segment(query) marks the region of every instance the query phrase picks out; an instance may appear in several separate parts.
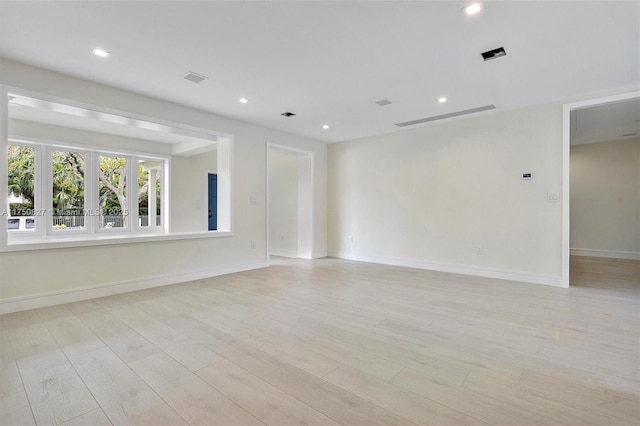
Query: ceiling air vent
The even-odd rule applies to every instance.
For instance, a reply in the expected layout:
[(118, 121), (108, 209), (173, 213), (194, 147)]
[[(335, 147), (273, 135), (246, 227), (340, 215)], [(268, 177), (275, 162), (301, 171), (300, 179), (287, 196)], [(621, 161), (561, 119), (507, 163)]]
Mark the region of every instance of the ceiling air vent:
[(404, 127), (434, 121), (465, 115), (484, 111), (496, 109), (495, 105), (486, 105), (484, 106), (475, 108), (461, 111), (454, 112), (446, 114), (435, 116), (414, 120), (400, 123), (397, 123), (396, 126), (400, 127)]
[(637, 135), (637, 131), (636, 133), (632, 133), (622, 134), (621, 137), (628, 137), (635, 136)]
[(392, 103), (390, 100), (386, 99), (382, 99), (373, 103), (377, 104), (379, 106), (384, 106), (388, 105)]
[(186, 80), (196, 83), (200, 83), (207, 79), (208, 79), (208, 77), (189, 71), (182, 77)]
[(484, 61), (486, 61), (506, 56), (506, 52), (503, 47), (501, 47), (481, 53), (482, 57), (483, 57)]
[(295, 116), (297, 114), (290, 112), (284, 112), (279, 115), (281, 115), (288, 118), (291, 117)]

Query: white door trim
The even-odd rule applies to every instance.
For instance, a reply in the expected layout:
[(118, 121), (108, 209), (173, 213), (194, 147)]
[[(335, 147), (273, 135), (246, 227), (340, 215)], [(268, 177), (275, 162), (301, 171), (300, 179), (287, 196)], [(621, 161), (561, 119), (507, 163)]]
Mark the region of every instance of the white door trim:
[[(269, 260), (270, 252), (270, 219), (269, 215), (270, 207), (270, 190), (269, 186), (270, 170), (269, 154), (271, 150), (275, 150), (284, 151), (289, 154), (298, 158), (299, 176), (298, 212), (300, 216), (298, 222), (298, 243), (297, 258), (313, 259), (314, 235), (314, 184), (315, 180), (314, 173), (314, 152), (269, 142), (266, 142), (266, 245), (265, 252), (267, 261)], [(309, 179), (300, 179), (300, 176), (307, 176)]]
[(631, 99), (640, 98), (640, 91), (633, 91), (620, 94), (592, 99), (563, 104), (563, 145), (562, 168), (562, 282), (564, 287), (569, 287), (569, 269), (570, 247), (570, 115), (571, 111), (599, 105), (607, 104)]

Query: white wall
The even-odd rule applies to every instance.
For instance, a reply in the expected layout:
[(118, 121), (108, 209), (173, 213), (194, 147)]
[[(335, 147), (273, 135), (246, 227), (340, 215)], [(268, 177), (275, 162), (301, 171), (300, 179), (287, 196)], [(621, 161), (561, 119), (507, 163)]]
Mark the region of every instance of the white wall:
[(298, 253), (298, 202), (299, 160), (297, 156), (287, 154), (275, 149), (269, 149), (269, 246), (270, 254), (289, 257), (297, 257)]
[(640, 139), (625, 140), (572, 146), (570, 156), (571, 185), (570, 190), (571, 197), (570, 212), (570, 245), (573, 252), (577, 254), (640, 259)]
[(217, 168), (217, 151), (211, 151), (205, 153), (188, 157), (173, 156), (171, 164), (172, 186), (171, 196), (172, 202), (171, 226), (172, 232), (181, 232), (204, 231), (208, 230), (208, 201), (206, 197), (208, 188), (208, 172), (215, 172)]
[[(234, 180), (233, 184), (234, 224), (234, 236), (227, 237), (139, 243), (105, 246), (0, 253), (0, 301), (4, 303), (43, 295), (93, 289), (138, 282), (160, 283), (248, 267), (264, 265), (266, 260), (266, 226), (265, 143), (269, 141), (314, 152), (315, 163), (314, 198), (314, 255), (321, 258), (326, 252), (326, 144), (249, 124), (201, 111), (2, 59), (0, 63), (0, 83), (4, 85), (71, 100), (230, 134), (234, 135)], [(255, 249), (250, 248), (250, 241), (255, 241)], [(257, 203), (252, 205), (249, 198), (255, 198)]]
[[(547, 202), (547, 193), (562, 193), (562, 105), (558, 103), (531, 107), (513, 111), (484, 113), (477, 116), (329, 146), (329, 253), (341, 257), (556, 285), (561, 285), (562, 202)], [(534, 179), (529, 181), (520, 179), (523, 172), (534, 172)], [(476, 254), (479, 247), (484, 254)]]

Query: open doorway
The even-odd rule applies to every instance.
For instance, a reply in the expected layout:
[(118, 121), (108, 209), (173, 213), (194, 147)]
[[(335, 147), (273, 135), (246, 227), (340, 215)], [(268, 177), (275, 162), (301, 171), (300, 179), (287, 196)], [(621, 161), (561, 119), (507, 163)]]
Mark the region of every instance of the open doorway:
[(569, 286), (570, 262), (571, 256), (640, 260), (640, 199), (640, 182), (638, 178), (640, 160), (638, 148), (640, 133), (640, 91), (573, 103), (564, 105), (563, 168), (563, 242), (563, 282)]
[(286, 257), (311, 259), (313, 252), (313, 152), (267, 143), (267, 258), (272, 255)]

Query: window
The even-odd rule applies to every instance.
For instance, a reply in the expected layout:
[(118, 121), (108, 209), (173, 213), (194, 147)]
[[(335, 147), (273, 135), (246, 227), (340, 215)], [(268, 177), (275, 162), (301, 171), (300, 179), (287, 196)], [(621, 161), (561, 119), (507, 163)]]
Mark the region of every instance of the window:
[(162, 222), (162, 194), (160, 180), (162, 169), (160, 162), (149, 159), (139, 159), (138, 164), (138, 226), (142, 228), (147, 228), (160, 226)]
[(56, 151), (51, 152), (51, 182), (52, 194), (50, 207), (52, 208), (51, 221), (53, 231), (85, 230), (85, 163), (83, 154), (76, 151)]
[(167, 227), (162, 213), (165, 196), (165, 178), (168, 168), (168, 159), (151, 156), (141, 156), (127, 153), (103, 152), (98, 150), (69, 146), (65, 147), (24, 140), (10, 140), (7, 153), (8, 165), (8, 209), (7, 226), (10, 242), (26, 238), (74, 238), (94, 238), (101, 233), (117, 233), (130, 235), (135, 233), (166, 232)]
[(19, 230), (20, 228), (20, 218), (10, 218), (12, 217), (8, 218), (8, 230)]
[[(8, 216), (7, 220), (8, 230), (15, 232), (26, 231), (34, 229), (32, 216), (34, 215), (35, 185), (35, 150), (30, 147), (17, 145), (13, 144), (8, 146), (7, 152), (8, 164)], [(27, 218), (31, 219), (27, 227)]]
[(99, 182), (99, 228), (104, 229), (123, 228), (127, 228), (128, 224), (127, 185), (127, 179), (126, 175), (127, 165), (127, 158), (121, 157), (99, 156), (98, 178)]

